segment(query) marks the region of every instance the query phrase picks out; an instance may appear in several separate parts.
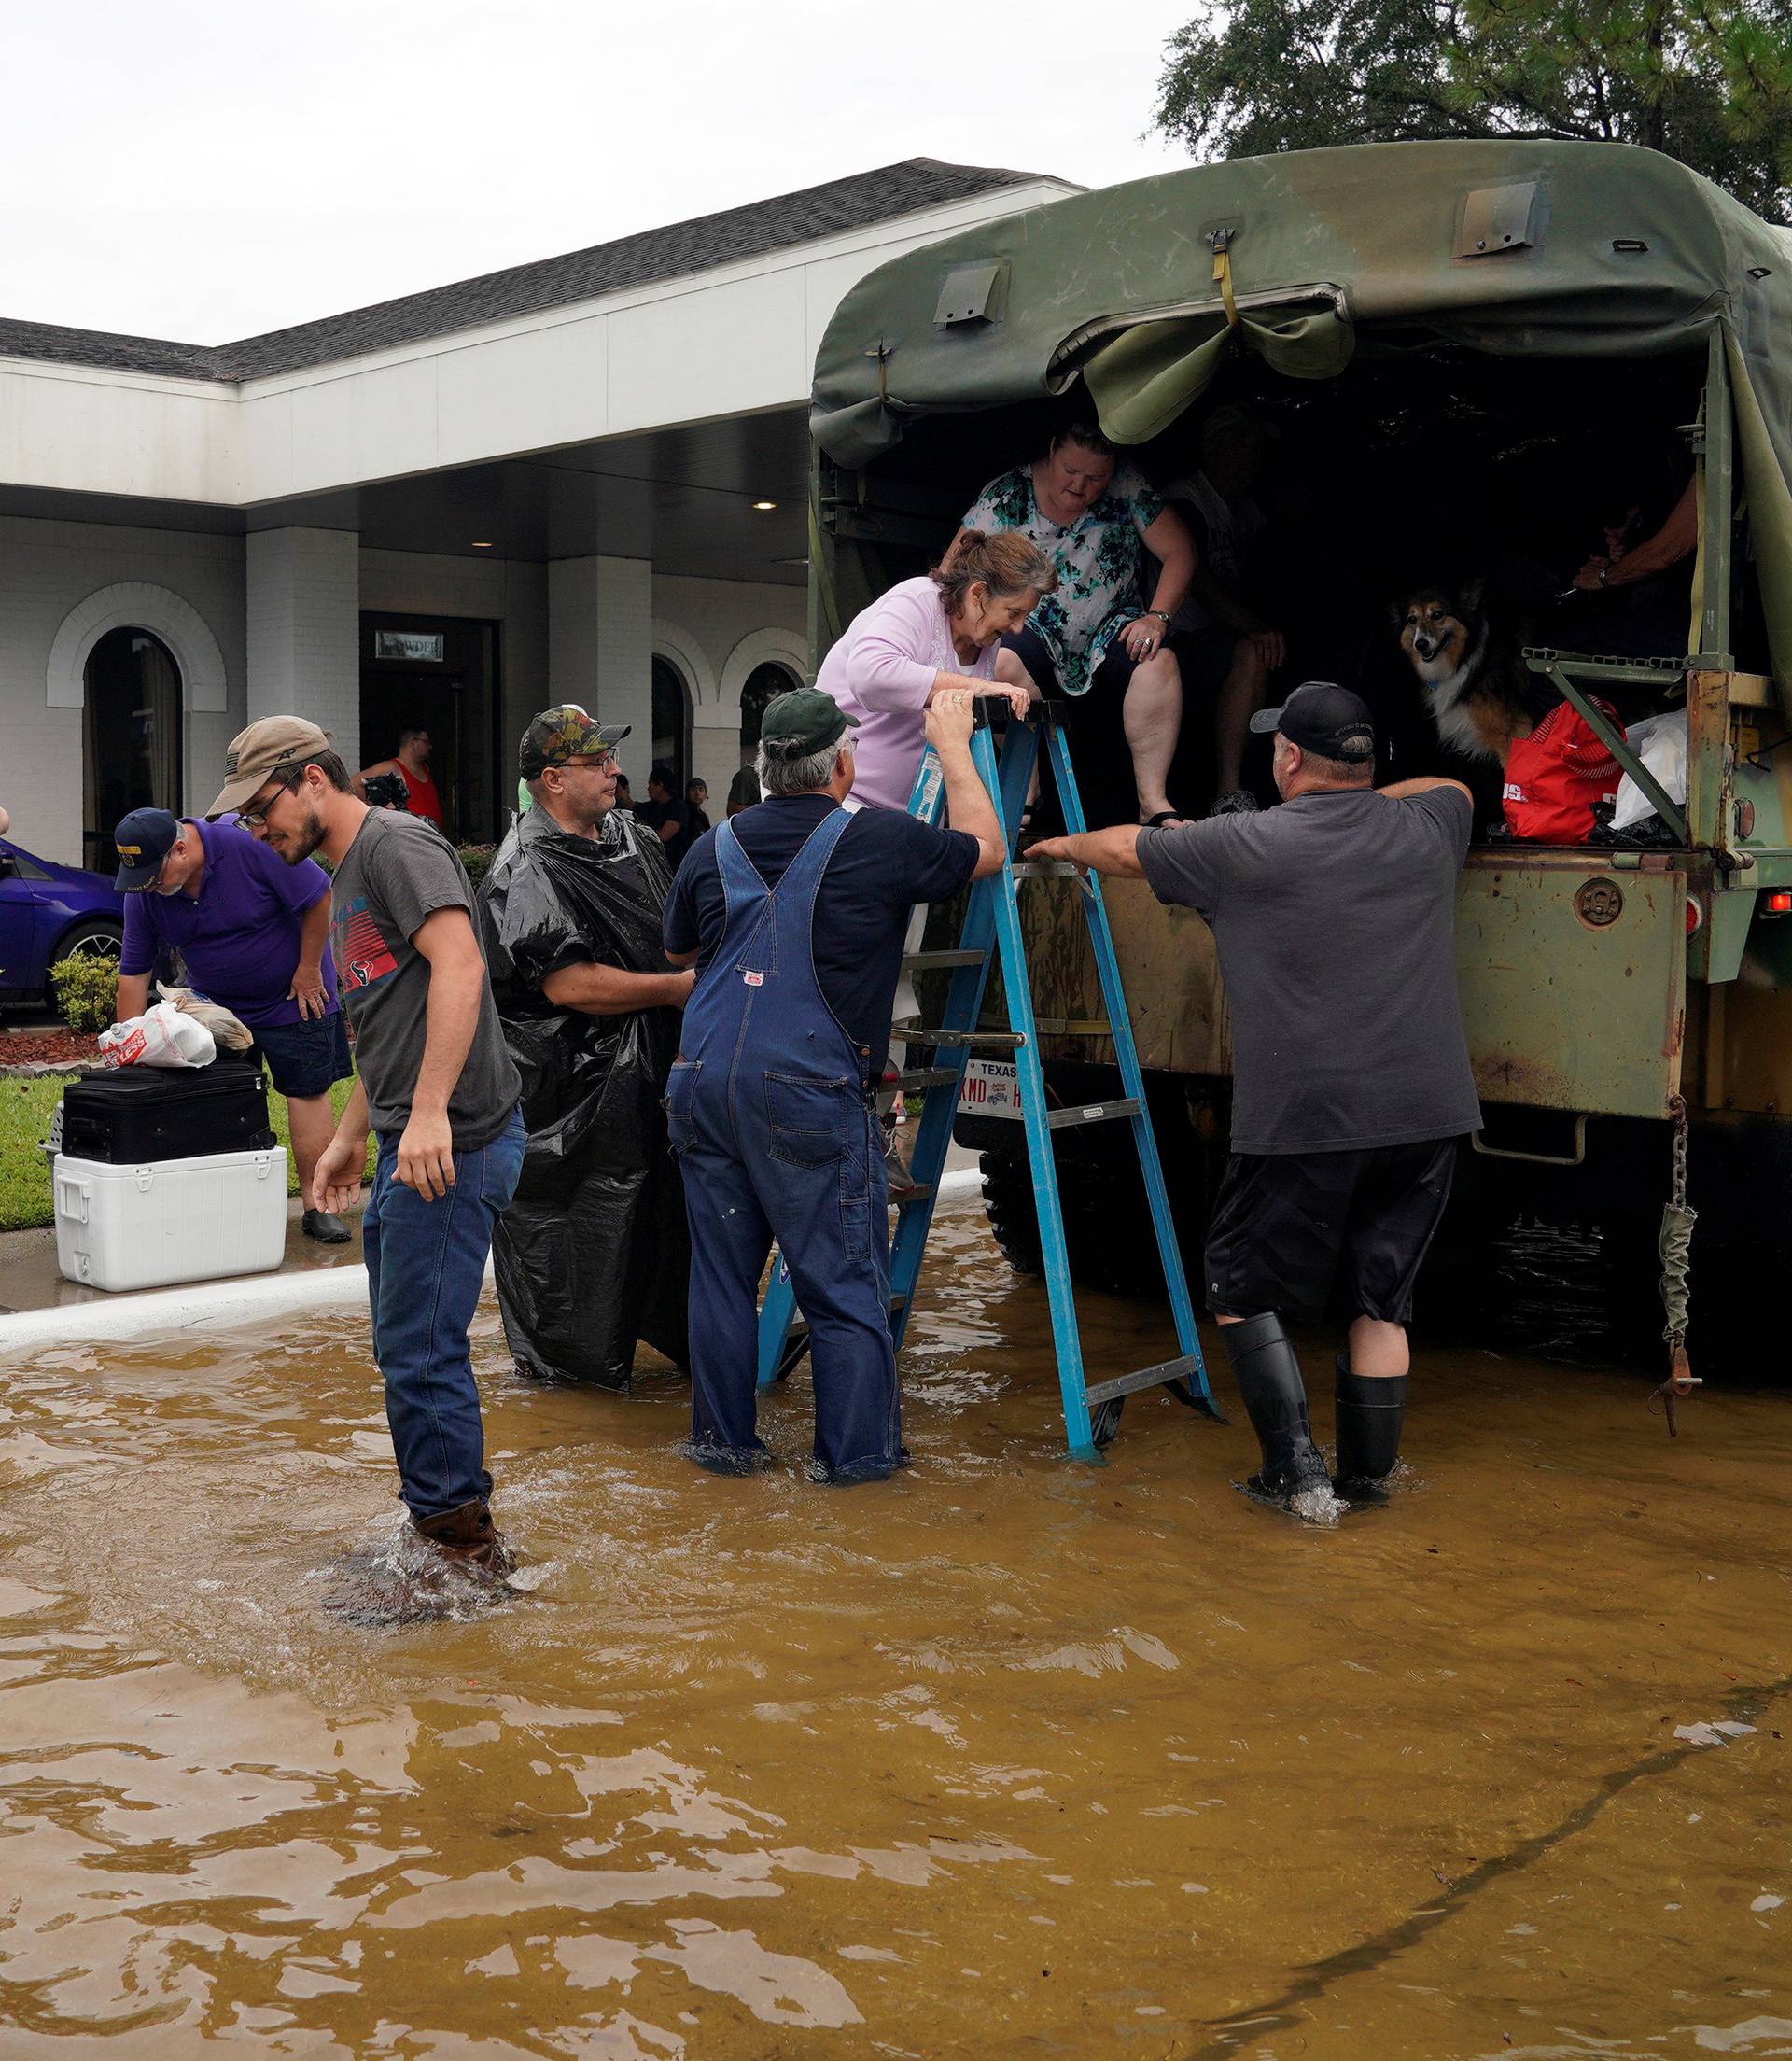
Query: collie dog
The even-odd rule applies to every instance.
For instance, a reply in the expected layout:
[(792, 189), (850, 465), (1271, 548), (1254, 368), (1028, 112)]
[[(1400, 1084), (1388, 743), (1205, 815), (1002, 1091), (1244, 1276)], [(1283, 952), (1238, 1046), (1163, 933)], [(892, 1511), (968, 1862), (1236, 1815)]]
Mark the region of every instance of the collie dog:
[(1519, 626), (1487, 606), (1483, 581), (1475, 581), (1459, 587), (1430, 586), (1412, 589), (1395, 612), (1400, 642), (1424, 688), (1430, 713), (1444, 745), (1466, 755), (1489, 759), (1504, 765), (1513, 744), (1530, 734), (1533, 724), (1527, 705), (1528, 674), (1524, 666)]

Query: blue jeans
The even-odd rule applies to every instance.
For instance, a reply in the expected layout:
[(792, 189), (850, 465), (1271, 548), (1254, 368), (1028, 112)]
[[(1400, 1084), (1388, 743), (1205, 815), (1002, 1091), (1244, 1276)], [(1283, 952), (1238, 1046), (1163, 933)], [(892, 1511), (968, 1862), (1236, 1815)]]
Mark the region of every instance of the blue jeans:
[(876, 1123), (854, 1081), (810, 1082), (769, 1073), (751, 1077), (731, 1094), (726, 1076), (711, 1081), (706, 1064), (680, 1059), (673, 1066), (666, 1097), (669, 1141), (682, 1160), (691, 1237), (690, 1339), (695, 1456), (725, 1467), (745, 1467), (765, 1450), (755, 1433), (758, 1286), (775, 1237), (810, 1333), (817, 1475), (834, 1481), (884, 1479), (900, 1462), (900, 1408), (889, 1327), (887, 1178)]
[(497, 1137), (479, 1150), (454, 1153), (455, 1185), (440, 1199), (426, 1199), (395, 1179), (399, 1133), (380, 1133), (376, 1171), (362, 1227), (375, 1358), (384, 1378), (386, 1411), (398, 1463), (401, 1497), (415, 1519), (426, 1519), (488, 1497), (493, 1483), (483, 1465), (483, 1424), (468, 1339), (497, 1219), (512, 1199), (522, 1166), (526, 1133), (518, 1109)]

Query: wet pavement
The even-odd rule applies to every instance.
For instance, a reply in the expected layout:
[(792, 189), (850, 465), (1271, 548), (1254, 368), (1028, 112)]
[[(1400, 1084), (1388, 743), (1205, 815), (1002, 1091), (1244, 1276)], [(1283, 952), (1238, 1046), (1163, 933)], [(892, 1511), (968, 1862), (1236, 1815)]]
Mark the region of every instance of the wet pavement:
[[(0, 1233), (0, 1317), (23, 1311), (77, 1306), (88, 1303), (117, 1306), (128, 1301), (132, 1294), (156, 1291), (109, 1292), (63, 1278), (59, 1269), (54, 1227)], [(303, 1237), (301, 1227), (302, 1204), (297, 1197), (289, 1199), (285, 1252), (278, 1272), (305, 1273), (362, 1263), (359, 1212), (352, 1212), (343, 1219), (352, 1235), (346, 1244), (325, 1245)], [(242, 1280), (262, 1277), (241, 1275), (225, 1278)]]
[[(912, 1474), (845, 1493), (804, 1480), (808, 1385), (799, 1374), (763, 1413), (781, 1467), (747, 1481), (701, 1475), (679, 1455), (685, 1398), (670, 1373), (646, 1373), (633, 1401), (524, 1386), (511, 1375), (489, 1305), (477, 1341), (501, 1514), (540, 1586), (474, 1620), (380, 1634), (348, 1630), (318, 1606), (342, 1550), (390, 1527), (390, 1454), (359, 1320), (330, 1313), (179, 1341), (42, 1352), (0, 1376), (0, 2056), (187, 2056), (217, 2045), (278, 2056), (1102, 2056), (1587, 2057), (1792, 2054), (1792, 1395), (1721, 1390), (1701, 1395), (1670, 1443), (1637, 1376), (1449, 1337), (1419, 1351), (1405, 1473), (1387, 1510), (1306, 1531), (1239, 1496), (1252, 1441), (1155, 1394), (1131, 1400), (1105, 1468), (1065, 1462), (1041, 1289), (1008, 1274), (973, 1210), (944, 1222), (904, 1366)], [(1154, 1311), (1085, 1297), (1089, 1363), (1114, 1371), (1169, 1350)], [(1328, 1434), (1331, 1337), (1302, 1339), (1320, 1436)]]

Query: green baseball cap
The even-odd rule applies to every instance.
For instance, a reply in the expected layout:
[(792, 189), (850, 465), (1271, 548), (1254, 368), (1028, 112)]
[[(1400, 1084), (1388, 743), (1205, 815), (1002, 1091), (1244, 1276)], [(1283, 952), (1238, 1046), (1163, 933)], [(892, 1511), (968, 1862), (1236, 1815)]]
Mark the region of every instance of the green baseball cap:
[(858, 727), (859, 719), (846, 711), (831, 695), (815, 688), (791, 690), (773, 698), (764, 708), (761, 728), (761, 744), (777, 747), (793, 758), (819, 751), (839, 739), (849, 727)]
[(538, 778), (547, 767), (564, 764), (571, 759), (595, 756), (620, 742), (630, 734), (630, 724), (600, 725), (577, 705), (558, 705), (534, 716), (525, 732), (519, 747), (519, 773), (526, 780)]

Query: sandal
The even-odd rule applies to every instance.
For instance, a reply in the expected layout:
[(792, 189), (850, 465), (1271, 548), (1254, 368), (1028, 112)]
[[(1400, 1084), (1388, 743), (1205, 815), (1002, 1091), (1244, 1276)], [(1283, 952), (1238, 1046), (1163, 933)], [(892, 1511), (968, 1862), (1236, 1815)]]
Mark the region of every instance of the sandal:
[(1162, 828), (1171, 824), (1187, 822), (1188, 819), (1176, 809), (1168, 809), (1154, 814), (1148, 818), (1141, 820), (1140, 827)]

